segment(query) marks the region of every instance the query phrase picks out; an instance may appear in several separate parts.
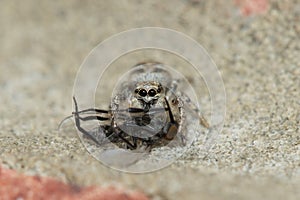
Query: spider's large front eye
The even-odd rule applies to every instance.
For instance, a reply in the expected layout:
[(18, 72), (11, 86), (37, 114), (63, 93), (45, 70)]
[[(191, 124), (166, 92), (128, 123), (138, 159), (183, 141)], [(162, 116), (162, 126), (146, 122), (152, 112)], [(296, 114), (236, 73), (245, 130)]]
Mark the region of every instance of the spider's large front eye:
[(147, 95), (147, 91), (145, 89), (141, 89), (138, 94), (143, 97), (145, 97)]
[(152, 97), (156, 95), (156, 91), (154, 89), (150, 89), (148, 92), (148, 94), (151, 98)]

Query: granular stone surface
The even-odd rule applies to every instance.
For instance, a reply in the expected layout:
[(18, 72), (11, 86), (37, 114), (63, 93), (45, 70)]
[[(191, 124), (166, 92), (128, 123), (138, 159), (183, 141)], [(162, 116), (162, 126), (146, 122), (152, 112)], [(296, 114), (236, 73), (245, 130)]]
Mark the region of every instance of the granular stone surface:
[[(267, 3), (266, 9), (248, 14), (242, 10), (243, 1), (192, 0), (160, 1), (58, 1), (60, 2), (30, 0), (21, 2), (5, 0), (0, 2), (0, 85), (1, 89), (0, 104), (0, 161), (2, 166), (29, 175), (48, 176), (72, 185), (77, 185), (81, 187), (93, 185), (106, 185), (123, 186), (130, 189), (142, 191), (152, 199), (300, 199), (300, 174), (300, 57), (300, 3), (296, 0), (283, 0), (261, 1)], [(218, 66), (224, 82), (227, 96), (226, 110), (226, 118), (223, 130), (214, 141), (214, 145), (208, 152), (203, 150), (197, 142), (179, 159), (172, 165), (156, 172), (137, 175), (119, 172), (102, 165), (85, 150), (77, 135), (75, 130), (58, 132), (57, 127), (60, 121), (72, 112), (72, 89), (77, 70), (92, 48), (111, 35), (133, 28), (155, 26), (169, 28), (185, 33), (204, 46)]]

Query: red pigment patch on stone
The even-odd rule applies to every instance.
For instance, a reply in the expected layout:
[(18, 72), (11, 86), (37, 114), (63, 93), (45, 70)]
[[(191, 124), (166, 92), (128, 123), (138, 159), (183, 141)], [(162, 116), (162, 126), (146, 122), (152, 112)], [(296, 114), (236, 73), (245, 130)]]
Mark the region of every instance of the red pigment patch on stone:
[(51, 199), (55, 200), (59, 199), (66, 200), (112, 200), (110, 199), (119, 200), (146, 200), (148, 199), (143, 193), (139, 192), (127, 191), (123, 189), (118, 189), (114, 187), (109, 187), (105, 188), (93, 186), (89, 187), (82, 188), (68, 185), (62, 182), (55, 180), (51, 178), (35, 176), (28, 176), (20, 174), (12, 170), (6, 169), (0, 167), (0, 199), (6, 200), (17, 199), (31, 200), (36, 199)]
[(263, 14), (267, 12), (269, 5), (269, 1), (267, 0), (235, 0), (235, 3), (239, 8), (243, 16), (247, 16), (254, 15)]

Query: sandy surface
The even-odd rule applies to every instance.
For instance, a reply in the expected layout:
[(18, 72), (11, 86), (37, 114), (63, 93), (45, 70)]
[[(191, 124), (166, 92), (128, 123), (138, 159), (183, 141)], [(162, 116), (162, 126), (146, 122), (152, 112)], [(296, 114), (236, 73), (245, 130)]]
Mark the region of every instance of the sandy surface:
[[(300, 25), (300, 4), (297, 0), (283, 1), (271, 1), (269, 11), (264, 15), (243, 17), (231, 1), (176, 1), (161, 3), (157, 1), (99, 1), (95, 2), (65, 1), (54, 2), (50, 1), (35, 2), (31, 0), (26, 2), (8, 1), (0, 1), (0, 85), (1, 89), (0, 104), (0, 158), (2, 165), (25, 173), (51, 176), (69, 183), (86, 186), (96, 184), (103, 185), (114, 184), (142, 190), (154, 199), (228, 199), (300, 199), (300, 94), (299, 90), (300, 80)], [(71, 101), (73, 82), (78, 68), (89, 51), (100, 42), (113, 34), (132, 28), (144, 26), (157, 26), (175, 29), (192, 37), (204, 46), (210, 54), (222, 73), (227, 95), (227, 113), (224, 129), (209, 154), (205, 156), (195, 147), (171, 166), (157, 172), (139, 175), (121, 173), (103, 166), (89, 155), (83, 147), (75, 132), (63, 135), (57, 132), (56, 128), (61, 119), (70, 114), (72, 108)]]

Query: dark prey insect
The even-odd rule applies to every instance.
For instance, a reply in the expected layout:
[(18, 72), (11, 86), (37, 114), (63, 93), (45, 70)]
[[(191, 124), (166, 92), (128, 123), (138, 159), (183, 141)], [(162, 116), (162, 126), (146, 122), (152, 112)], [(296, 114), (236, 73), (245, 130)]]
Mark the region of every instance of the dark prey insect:
[[(75, 106), (75, 111), (72, 113), (75, 118), (75, 123), (78, 130), (87, 138), (99, 145), (103, 145), (103, 141), (96, 135), (100, 134), (111, 142), (121, 148), (133, 150), (144, 148), (151, 149), (155, 147), (162, 147), (172, 142), (176, 145), (185, 145), (185, 121), (187, 112), (194, 112), (199, 117), (201, 125), (208, 127), (206, 120), (200, 115), (198, 109), (182, 91), (177, 91), (179, 80), (173, 79), (172, 75), (166, 69), (161, 63), (142, 63), (133, 67), (126, 79), (120, 84), (108, 110), (104, 110), (95, 108), (91, 108), (83, 110), (79, 110), (75, 96), (73, 99)], [(85, 128), (81, 124), (91, 120), (95, 120), (99, 122), (98, 132), (96, 134)], [(186, 107), (191, 108), (186, 112)]]

